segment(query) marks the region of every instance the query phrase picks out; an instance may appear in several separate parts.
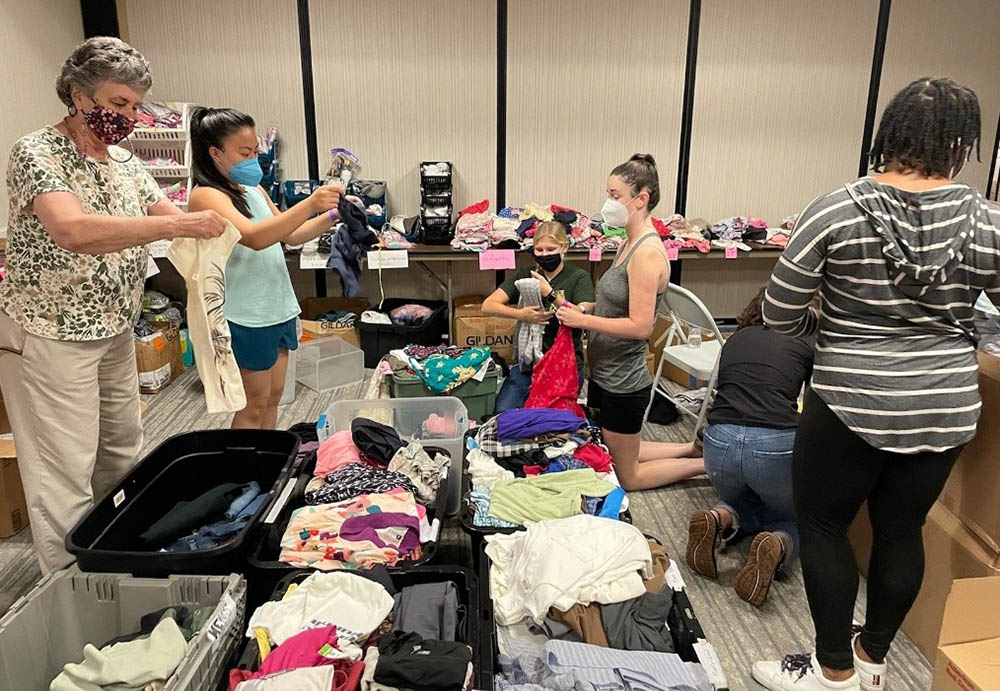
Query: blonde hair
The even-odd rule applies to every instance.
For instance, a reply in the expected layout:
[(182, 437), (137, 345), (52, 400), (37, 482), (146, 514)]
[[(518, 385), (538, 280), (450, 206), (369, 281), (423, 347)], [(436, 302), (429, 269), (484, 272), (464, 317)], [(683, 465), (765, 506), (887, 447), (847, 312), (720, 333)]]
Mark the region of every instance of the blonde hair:
[(532, 241), (535, 243), (542, 239), (550, 239), (559, 245), (568, 245), (568, 237), (566, 228), (564, 224), (558, 221), (547, 221), (541, 223), (536, 230)]

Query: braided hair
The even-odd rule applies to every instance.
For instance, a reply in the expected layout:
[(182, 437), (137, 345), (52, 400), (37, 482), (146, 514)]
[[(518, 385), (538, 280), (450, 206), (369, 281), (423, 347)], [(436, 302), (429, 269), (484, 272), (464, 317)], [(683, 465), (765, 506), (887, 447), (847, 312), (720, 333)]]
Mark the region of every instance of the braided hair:
[(948, 78), (923, 77), (912, 82), (896, 94), (885, 109), (869, 155), (872, 170), (883, 173), (887, 167), (904, 172), (916, 172), (926, 176), (954, 177), (970, 159), (973, 147), (980, 161), (981, 119), (979, 101), (973, 90)]

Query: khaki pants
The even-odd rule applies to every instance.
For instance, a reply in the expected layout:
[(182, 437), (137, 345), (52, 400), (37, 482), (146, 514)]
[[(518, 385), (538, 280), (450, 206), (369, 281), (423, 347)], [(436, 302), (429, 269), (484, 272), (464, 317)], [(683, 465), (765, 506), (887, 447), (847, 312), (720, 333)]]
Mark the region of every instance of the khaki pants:
[(31, 335), (0, 310), (0, 387), (13, 431), (35, 549), (44, 575), (74, 562), (63, 546), (66, 535), (91, 507), (119, 481), (134, 464), (142, 443), (138, 380), (132, 331), (112, 338), (81, 342), (50, 340)]

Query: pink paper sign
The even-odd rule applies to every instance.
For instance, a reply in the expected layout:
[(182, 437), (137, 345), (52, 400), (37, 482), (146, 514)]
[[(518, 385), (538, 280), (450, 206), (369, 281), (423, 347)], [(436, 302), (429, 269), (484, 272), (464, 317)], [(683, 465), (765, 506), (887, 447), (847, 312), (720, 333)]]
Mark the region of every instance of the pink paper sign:
[(589, 250), (589, 261), (594, 262), (602, 262), (602, 250), (598, 247), (594, 247)]
[(734, 260), (738, 258), (738, 249), (734, 246), (730, 246), (725, 248), (725, 259), (732, 259)]
[(514, 250), (485, 250), (479, 254), (479, 266), (480, 270), (491, 270), (514, 269), (516, 265)]
[(679, 258), (679, 249), (676, 247), (669, 247), (667, 251), (668, 260), (673, 261), (677, 261)]

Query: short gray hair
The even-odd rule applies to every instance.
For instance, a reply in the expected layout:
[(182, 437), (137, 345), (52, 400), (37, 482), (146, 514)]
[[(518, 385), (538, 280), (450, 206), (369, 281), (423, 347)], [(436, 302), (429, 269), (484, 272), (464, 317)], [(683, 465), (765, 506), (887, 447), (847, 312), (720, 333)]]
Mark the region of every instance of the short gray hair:
[(64, 63), (55, 84), (58, 97), (68, 107), (72, 106), (71, 89), (74, 85), (78, 87), (88, 96), (92, 98), (101, 84), (108, 80), (123, 84), (140, 92), (145, 92), (151, 87), (152, 81), (147, 60), (137, 51), (125, 42), (113, 37), (92, 37), (77, 46)]

